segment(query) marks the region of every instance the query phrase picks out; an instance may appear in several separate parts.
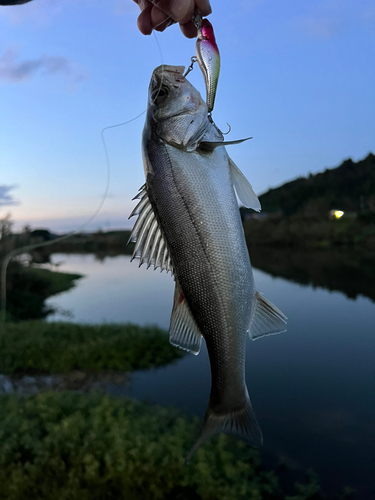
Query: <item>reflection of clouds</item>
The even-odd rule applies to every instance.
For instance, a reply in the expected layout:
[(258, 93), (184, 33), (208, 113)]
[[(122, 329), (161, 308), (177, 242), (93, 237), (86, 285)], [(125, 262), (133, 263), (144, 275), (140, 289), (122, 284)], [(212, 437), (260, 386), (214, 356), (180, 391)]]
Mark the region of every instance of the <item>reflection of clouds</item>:
[(45, 75), (61, 74), (72, 79), (77, 82), (88, 78), (86, 74), (76, 65), (63, 56), (50, 56), (45, 54), (35, 59), (30, 59), (22, 61), (17, 61), (17, 54), (13, 48), (8, 48), (0, 59), (0, 79), (12, 82), (19, 82), (26, 81), (39, 72)]

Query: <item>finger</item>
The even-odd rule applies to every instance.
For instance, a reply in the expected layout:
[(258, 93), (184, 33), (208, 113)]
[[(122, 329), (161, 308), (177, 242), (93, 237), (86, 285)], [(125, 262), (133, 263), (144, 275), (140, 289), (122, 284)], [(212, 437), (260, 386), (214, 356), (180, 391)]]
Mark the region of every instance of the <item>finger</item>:
[(195, 3), (197, 7), (200, 11), (202, 16), (206, 16), (212, 13), (212, 11), (209, 0), (195, 0)]
[(145, 10), (147, 6), (149, 6), (150, 3), (149, 0), (133, 0), (139, 7), (141, 11)]
[(150, 35), (152, 32), (153, 28), (151, 22), (151, 15), (152, 5), (150, 5), (144, 9), (140, 14), (138, 17), (137, 21), (137, 25), (140, 32), (145, 35)]
[(190, 22), (184, 24), (180, 24), (180, 28), (184, 36), (188, 38), (195, 38), (197, 35), (197, 30), (192, 21), (188, 21)]
[(188, 22), (191, 18), (194, 12), (195, 5), (194, 0), (150, 0), (153, 5), (177, 22), (184, 24)]
[(153, 7), (151, 11), (151, 24), (153, 28), (157, 31), (163, 31), (174, 22), (169, 16), (160, 10), (156, 7)]

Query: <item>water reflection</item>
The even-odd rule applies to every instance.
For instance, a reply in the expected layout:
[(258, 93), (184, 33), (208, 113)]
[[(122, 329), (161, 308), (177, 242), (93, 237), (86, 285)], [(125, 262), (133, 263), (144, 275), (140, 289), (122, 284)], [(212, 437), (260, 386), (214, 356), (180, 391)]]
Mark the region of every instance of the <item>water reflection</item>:
[[(368, 277), (374, 270), (367, 258), (320, 251), (315, 253), (283, 251), (268, 252), (251, 251), (253, 264), (263, 269), (254, 271), (256, 286), (289, 317), (288, 332), (247, 343), (246, 377), (252, 402), (264, 435), (263, 458), (273, 464), (280, 459), (305, 470), (311, 466), (320, 475), (324, 489), (332, 494), (348, 485), (357, 488), (357, 499), (370, 499), (375, 497), (371, 461), (375, 454), (375, 374), (374, 370), (375, 348), (374, 326), (375, 322), (375, 305), (365, 295), (374, 300), (374, 290)], [(73, 311), (75, 321), (98, 322), (98, 321), (152, 323), (168, 329), (174, 283), (169, 275), (138, 267), (128, 256), (108, 258), (100, 262), (91, 255), (60, 255), (53, 255), (52, 261), (61, 262), (60, 270), (77, 272), (86, 275), (73, 290), (51, 299), (51, 303)], [(207, 353), (204, 346), (199, 356), (187, 356), (172, 366), (133, 374), (129, 388), (109, 387), (114, 394), (124, 394), (165, 405), (175, 405), (189, 412), (203, 416), (210, 389), (210, 371)], [(65, 319), (56, 315), (54, 319)]]
[(327, 249), (305, 249), (283, 248), (252, 247), (250, 253), (253, 266), (264, 271), (273, 276), (282, 277), (294, 282), (315, 287), (321, 287), (333, 291), (340, 291), (353, 300), (360, 294), (375, 301), (375, 261), (373, 252), (364, 250), (339, 248)]
[(48, 300), (47, 304), (58, 308), (58, 312), (48, 318), (51, 320), (65, 320), (65, 316), (60, 311), (69, 311), (73, 321), (91, 323), (109, 322), (116, 323), (130, 322), (142, 325), (153, 323), (165, 328), (169, 327), (169, 317), (172, 306), (174, 283), (172, 278), (164, 272), (149, 270), (143, 265), (139, 270), (137, 262), (130, 262), (130, 256), (126, 255), (98, 259), (92, 254), (54, 254), (51, 259), (53, 263), (60, 262), (59, 270), (63, 271), (83, 274), (76, 287), (68, 292), (55, 296)]

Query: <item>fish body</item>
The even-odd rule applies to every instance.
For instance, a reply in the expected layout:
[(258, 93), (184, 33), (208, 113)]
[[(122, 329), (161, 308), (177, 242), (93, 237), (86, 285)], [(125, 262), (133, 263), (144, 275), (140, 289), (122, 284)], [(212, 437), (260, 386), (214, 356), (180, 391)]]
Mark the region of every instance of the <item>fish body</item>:
[(247, 205), (259, 210), (259, 202), (250, 185), (228, 155), (223, 143), (223, 136), (207, 117), (207, 106), (196, 89), (183, 76), (183, 67), (162, 65), (154, 70), (149, 89), (149, 106), (143, 134), (142, 148), (146, 182), (139, 194), (140, 201), (132, 215), (139, 215), (130, 238), (137, 243), (132, 257), (139, 257), (141, 261), (172, 272), (176, 283), (169, 335), (171, 343), (195, 354), (199, 353), (202, 337), (206, 343), (211, 365), (212, 386), (202, 434), (190, 452), (189, 457), (211, 435), (222, 432), (234, 434), (255, 446), (261, 446), (262, 435), (251, 405), (245, 380), (245, 349), (247, 332), (254, 338), (285, 330), (285, 316), (256, 291), (248, 252), (242, 227), (234, 186), (240, 199)]
[(207, 19), (202, 19), (197, 31), (198, 35), (195, 48), (197, 61), (204, 77), (206, 88), (206, 103), (208, 108), (208, 112), (211, 113), (214, 107), (216, 93), (220, 71), (220, 56), (212, 25)]

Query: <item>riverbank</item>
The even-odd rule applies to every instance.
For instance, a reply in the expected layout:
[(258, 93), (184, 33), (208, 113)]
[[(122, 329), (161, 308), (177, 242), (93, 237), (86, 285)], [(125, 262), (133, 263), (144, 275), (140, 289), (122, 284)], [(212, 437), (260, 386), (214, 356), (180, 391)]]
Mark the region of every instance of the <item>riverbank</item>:
[(100, 499), (115, 500), (167, 499), (186, 500), (230, 500), (237, 498), (260, 500), (302, 500), (323, 498), (314, 474), (293, 471), (282, 465), (274, 470), (267, 470), (263, 465), (258, 451), (235, 439), (222, 435), (211, 440), (198, 450), (189, 466), (185, 465), (185, 456), (199, 432), (201, 421), (176, 409), (141, 403), (125, 397), (114, 398), (104, 394), (105, 382), (127, 383), (126, 371), (161, 366), (183, 356), (183, 352), (169, 345), (167, 333), (157, 328), (131, 325), (83, 325), (33, 321), (7, 324), (1, 335), (0, 364), (1, 381), (0, 413), (0, 500)]
[(7, 318), (10, 320), (25, 320), (45, 318), (55, 310), (51, 307), (46, 306), (45, 301), (50, 297), (71, 289), (75, 286), (75, 281), (83, 277), (81, 274), (58, 272), (54, 272), (47, 269), (37, 268), (30, 265), (25, 265), (17, 260), (9, 262), (6, 285), (7, 297)]
[(258, 451), (246, 446), (243, 442), (221, 435), (198, 450), (188, 467), (184, 458), (196, 435), (199, 423), (197, 418), (190, 418), (175, 409), (148, 405), (124, 398), (116, 399), (101, 395), (85, 395), (68, 392), (55, 393), (48, 392), (24, 399), (4, 395), (0, 399), (0, 500), (53, 500), (57, 498), (65, 500), (158, 500), (162, 499), (197, 500), (229, 500), (245, 498), (249, 500), (274, 500), (286, 498), (298, 500), (319, 498), (319, 488), (312, 475), (308, 482), (293, 489), (296, 494), (288, 496), (281, 487), (276, 473), (263, 468)]
[(108, 370), (131, 371), (166, 365), (182, 357), (185, 352), (170, 345), (167, 333), (157, 327), (141, 327), (130, 324), (119, 325), (113, 324), (91, 325), (83, 325), (72, 323), (33, 321), (14, 323), (7, 323), (1, 326), (0, 347), (0, 373), (11, 373), (42, 374), (65, 373), (75, 370), (83, 370), (95, 372), (102, 370)]
[(276, 214), (261, 218), (247, 218), (244, 222), (244, 230), (248, 246), (269, 247), (319, 248), (331, 248), (338, 247), (375, 249), (375, 223), (356, 217), (344, 217), (337, 219), (306, 217), (298, 215), (288, 217)]

